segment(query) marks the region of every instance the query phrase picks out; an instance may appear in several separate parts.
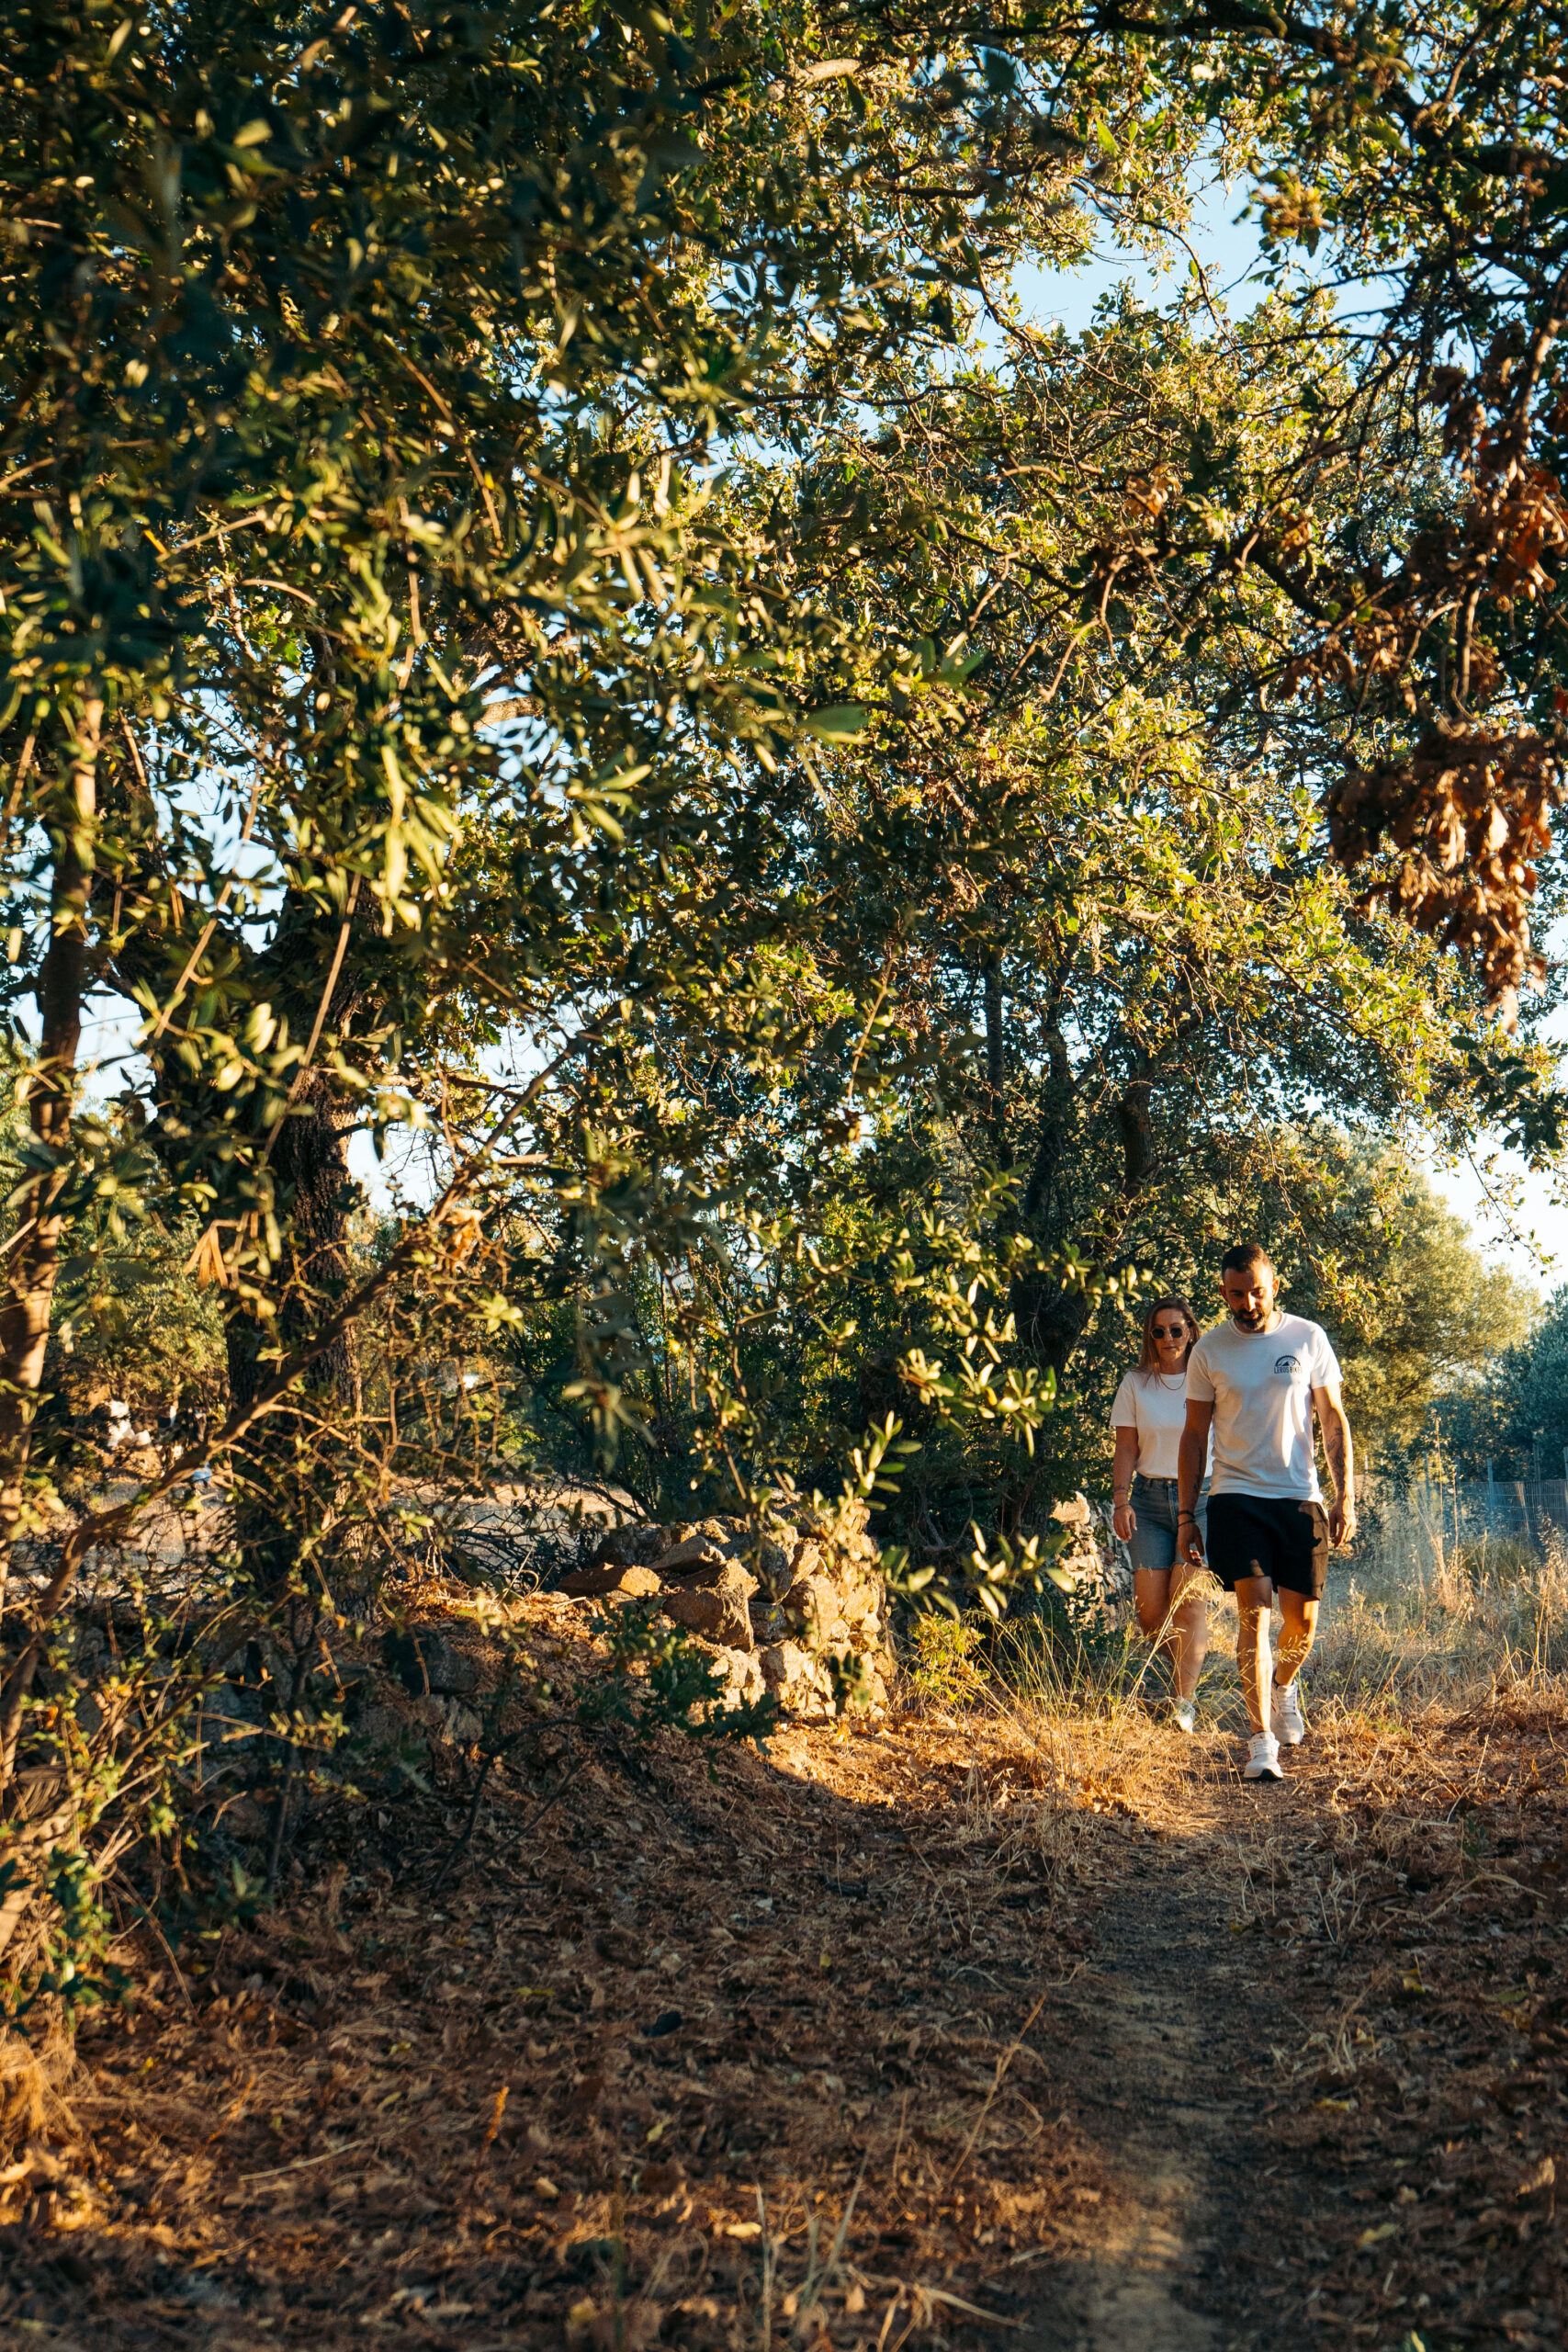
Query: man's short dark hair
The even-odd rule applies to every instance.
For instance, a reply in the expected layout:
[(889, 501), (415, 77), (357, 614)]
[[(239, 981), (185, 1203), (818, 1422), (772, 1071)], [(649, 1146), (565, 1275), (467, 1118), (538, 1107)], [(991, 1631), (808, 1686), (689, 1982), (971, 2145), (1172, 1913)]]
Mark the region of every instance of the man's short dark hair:
[(1221, 1261), (1222, 1279), (1228, 1272), (1248, 1273), (1259, 1268), (1267, 1269), (1271, 1273), (1276, 1272), (1272, 1261), (1262, 1245), (1255, 1240), (1234, 1245), (1225, 1253)]

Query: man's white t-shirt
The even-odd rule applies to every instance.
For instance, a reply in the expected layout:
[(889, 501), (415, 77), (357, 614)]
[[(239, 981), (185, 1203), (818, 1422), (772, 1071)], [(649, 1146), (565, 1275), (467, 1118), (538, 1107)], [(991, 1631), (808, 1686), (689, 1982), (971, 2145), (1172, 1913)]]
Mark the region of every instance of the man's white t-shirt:
[(1247, 1333), (1228, 1318), (1201, 1336), (1188, 1359), (1186, 1399), (1213, 1404), (1212, 1493), (1322, 1500), (1314, 1444), (1312, 1391), (1341, 1379), (1341, 1370), (1324, 1329), (1303, 1318), (1284, 1314), (1271, 1332)]
[(1117, 1391), (1111, 1413), (1111, 1429), (1135, 1427), (1138, 1437), (1137, 1472), (1146, 1478), (1175, 1479), (1178, 1476), (1178, 1458), (1180, 1435), (1185, 1425), (1187, 1391), (1185, 1373), (1168, 1376), (1158, 1370), (1146, 1376), (1135, 1369), (1125, 1374)]

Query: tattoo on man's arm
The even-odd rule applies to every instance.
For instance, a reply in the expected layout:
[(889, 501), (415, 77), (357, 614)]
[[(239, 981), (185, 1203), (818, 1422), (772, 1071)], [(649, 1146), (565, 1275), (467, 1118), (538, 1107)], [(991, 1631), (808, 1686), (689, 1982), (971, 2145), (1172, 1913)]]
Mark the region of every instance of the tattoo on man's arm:
[(1335, 1483), (1337, 1500), (1343, 1502), (1347, 1499), (1348, 1485), (1347, 1476), (1348, 1430), (1343, 1415), (1337, 1412), (1326, 1417), (1324, 1431), (1325, 1450)]

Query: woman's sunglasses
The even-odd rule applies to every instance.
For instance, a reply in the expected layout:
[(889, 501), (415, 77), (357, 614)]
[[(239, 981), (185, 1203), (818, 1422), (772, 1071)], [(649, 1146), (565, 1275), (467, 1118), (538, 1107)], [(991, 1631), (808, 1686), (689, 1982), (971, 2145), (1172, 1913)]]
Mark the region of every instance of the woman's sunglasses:
[(1163, 1325), (1156, 1323), (1154, 1327), (1154, 1334), (1156, 1339), (1185, 1339), (1188, 1334), (1188, 1328), (1185, 1324)]

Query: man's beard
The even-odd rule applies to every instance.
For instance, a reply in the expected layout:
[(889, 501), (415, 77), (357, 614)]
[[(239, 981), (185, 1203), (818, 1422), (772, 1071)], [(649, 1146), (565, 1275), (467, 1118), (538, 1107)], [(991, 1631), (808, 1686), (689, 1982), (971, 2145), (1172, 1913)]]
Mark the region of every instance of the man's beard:
[(1237, 1310), (1235, 1315), (1235, 1321), (1243, 1329), (1253, 1331), (1260, 1330), (1264, 1328), (1267, 1318), (1265, 1309)]

